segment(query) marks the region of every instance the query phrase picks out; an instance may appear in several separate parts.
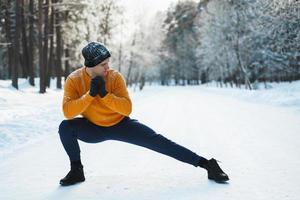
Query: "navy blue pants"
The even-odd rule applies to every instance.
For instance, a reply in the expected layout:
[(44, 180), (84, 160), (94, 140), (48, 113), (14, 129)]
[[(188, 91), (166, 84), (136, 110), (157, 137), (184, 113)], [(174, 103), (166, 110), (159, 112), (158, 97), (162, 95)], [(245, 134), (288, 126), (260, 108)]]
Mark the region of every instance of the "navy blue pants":
[(163, 154), (174, 158), (180, 161), (193, 165), (197, 167), (200, 159), (204, 159), (202, 157), (191, 151), (183, 146), (179, 145), (160, 134), (155, 133), (152, 129), (140, 123), (135, 119), (131, 119), (130, 117), (126, 117), (118, 123), (112, 126), (108, 127), (104, 127), (96, 125), (84, 118), (76, 118), (69, 120), (63, 120), (59, 127), (59, 133), (61, 141), (65, 150), (69, 157), (70, 161), (75, 161), (80, 160), (80, 148), (78, 143), (78, 139), (85, 142), (90, 143), (96, 143), (108, 140), (116, 140), (133, 144), (141, 146)]

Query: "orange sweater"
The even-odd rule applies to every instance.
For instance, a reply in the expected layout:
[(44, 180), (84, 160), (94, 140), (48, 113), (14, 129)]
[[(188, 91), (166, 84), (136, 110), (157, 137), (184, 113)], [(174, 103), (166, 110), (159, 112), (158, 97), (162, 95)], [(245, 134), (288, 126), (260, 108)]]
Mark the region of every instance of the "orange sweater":
[(63, 109), (64, 116), (68, 119), (72, 119), (78, 115), (81, 115), (93, 123), (97, 125), (104, 126), (108, 127), (118, 123), (125, 117), (123, 116), (129, 116), (132, 110), (132, 103), (127, 90), (125, 81), (122, 75), (118, 72), (114, 70), (110, 69), (106, 77), (105, 76), (107, 95), (102, 99), (98, 94), (95, 98), (89, 95), (90, 82), (91, 78), (87, 73), (84, 66), (83, 67), (75, 71), (70, 74), (67, 79), (64, 86)]

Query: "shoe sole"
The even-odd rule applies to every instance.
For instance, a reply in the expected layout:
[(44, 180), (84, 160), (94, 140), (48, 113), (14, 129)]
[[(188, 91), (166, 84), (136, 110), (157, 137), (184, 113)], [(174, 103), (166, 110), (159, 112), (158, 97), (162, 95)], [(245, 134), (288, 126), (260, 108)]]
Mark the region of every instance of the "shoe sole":
[(70, 183), (66, 183), (60, 182), (60, 185), (63, 186), (69, 186), (74, 185), (78, 183), (84, 182), (85, 180), (84, 178), (83, 180), (79, 180), (75, 182)]
[(229, 179), (229, 178), (222, 180), (216, 180), (216, 179), (212, 177), (208, 177), (208, 179), (214, 181), (218, 183), (225, 183), (230, 180)]

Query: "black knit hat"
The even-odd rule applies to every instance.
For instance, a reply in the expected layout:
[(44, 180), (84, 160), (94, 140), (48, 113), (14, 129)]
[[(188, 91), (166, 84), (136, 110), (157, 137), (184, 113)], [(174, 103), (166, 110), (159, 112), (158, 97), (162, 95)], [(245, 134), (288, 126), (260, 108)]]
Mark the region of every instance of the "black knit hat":
[(90, 42), (89, 44), (85, 46), (82, 50), (82, 54), (85, 60), (85, 62), (84, 63), (86, 67), (93, 67), (100, 63), (111, 56), (109, 51), (108, 50), (102, 43), (96, 42)]

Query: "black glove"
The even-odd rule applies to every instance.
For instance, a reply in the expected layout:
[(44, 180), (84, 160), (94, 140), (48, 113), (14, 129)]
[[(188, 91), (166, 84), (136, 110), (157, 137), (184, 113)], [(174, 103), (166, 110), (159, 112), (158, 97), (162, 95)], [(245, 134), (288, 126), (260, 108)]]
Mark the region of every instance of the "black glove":
[(99, 89), (100, 85), (100, 79), (102, 79), (98, 76), (97, 76), (93, 78), (92, 78), (90, 82), (90, 89), (89, 94), (94, 97), (98, 94)]
[(104, 77), (98, 76), (99, 78), (99, 86), (100, 84), (98, 91), (98, 93), (102, 99), (107, 93), (108, 93), (105, 88), (105, 82), (103, 78)]

